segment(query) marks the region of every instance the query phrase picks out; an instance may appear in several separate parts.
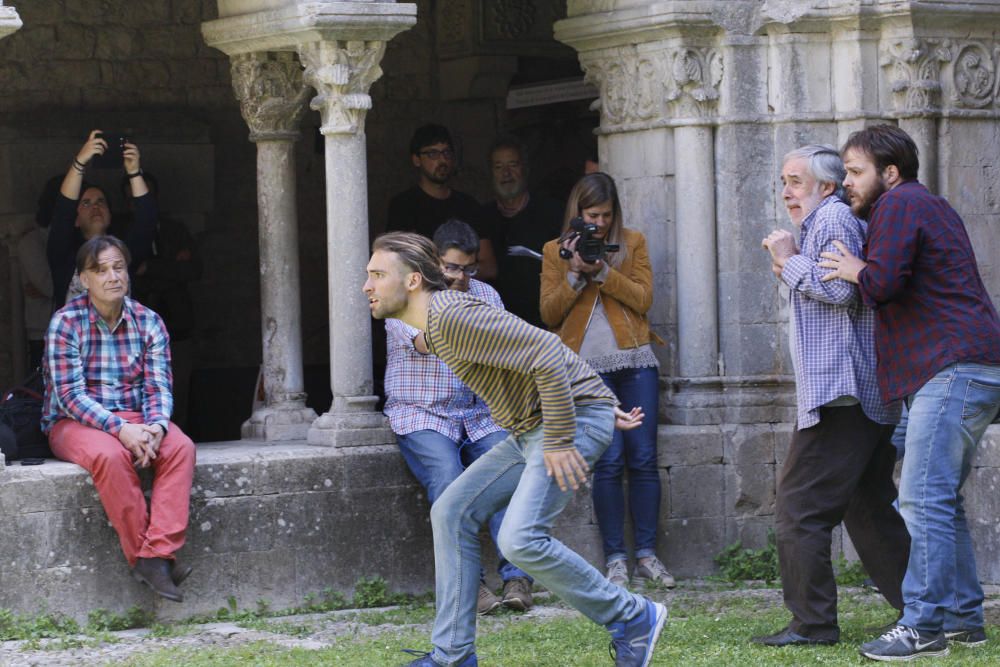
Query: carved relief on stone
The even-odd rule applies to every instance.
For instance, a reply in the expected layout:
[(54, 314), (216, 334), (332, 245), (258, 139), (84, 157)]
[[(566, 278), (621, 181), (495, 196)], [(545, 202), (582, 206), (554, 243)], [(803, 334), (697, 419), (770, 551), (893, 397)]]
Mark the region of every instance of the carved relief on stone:
[(716, 110), (719, 97), (719, 90), (724, 72), (722, 53), (715, 48), (703, 47), (684, 47), (673, 51), (669, 57), (669, 75), (664, 81), (664, 85), (667, 90), (666, 99), (671, 105), (671, 115), (675, 117), (706, 117), (712, 115)]
[(484, 8), (487, 13), (486, 20), (488, 24), (487, 32), (501, 38), (514, 39), (526, 36), (531, 32), (536, 23), (537, 11), (535, 0), (493, 0), (493, 2), (484, 3)]
[(363, 132), (366, 113), (372, 106), (372, 100), (368, 93), (369, 87), (383, 74), (379, 64), (385, 52), (386, 43), (382, 41), (325, 41), (301, 45), (300, 57), (305, 65), (304, 80), (316, 89), (317, 94), (310, 103), (311, 108), (321, 112), (323, 125), (321, 131), (325, 134), (352, 134)]
[(897, 111), (936, 111), (940, 109), (941, 78), (941, 64), (952, 60), (952, 46), (950, 40), (922, 39), (902, 39), (883, 44), (880, 65), (889, 70), (887, 75), (895, 100)]
[(657, 118), (663, 112), (663, 93), (661, 83), (663, 76), (663, 63), (658, 54), (640, 54), (634, 46), (626, 46), (602, 51), (598, 54), (580, 54), (580, 61), (585, 73), (585, 80), (595, 85), (600, 91), (600, 103), (594, 108), (601, 108), (602, 122), (605, 126), (646, 121)]
[(251, 131), (251, 140), (274, 138), (294, 138), (298, 136), (298, 125), (305, 111), (310, 89), (303, 82), (302, 67), (292, 52), (275, 53), (252, 53), (231, 56), (231, 69), (234, 92), (241, 108), (241, 112)]
[(952, 71), (952, 101), (960, 107), (979, 108), (987, 107), (997, 99), (997, 61), (1000, 56), (1000, 46), (992, 54), (987, 47), (979, 43), (968, 43), (958, 48)]

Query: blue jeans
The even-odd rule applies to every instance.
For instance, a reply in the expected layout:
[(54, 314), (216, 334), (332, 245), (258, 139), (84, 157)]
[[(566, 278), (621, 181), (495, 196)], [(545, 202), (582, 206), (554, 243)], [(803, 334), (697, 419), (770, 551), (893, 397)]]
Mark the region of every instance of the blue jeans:
[(606, 563), (626, 558), (624, 531), (625, 506), (623, 488), (623, 476), (627, 467), (629, 479), (629, 507), (632, 519), (635, 555), (640, 558), (656, 555), (656, 547), (661, 490), (657, 459), (658, 374), (655, 367), (643, 368), (631, 368), (600, 374), (606, 385), (615, 393), (625, 410), (639, 405), (646, 414), (641, 427), (627, 432), (616, 430), (610, 445), (595, 465), (592, 494), (595, 512), (599, 524)]
[(900, 486), (900, 510), (911, 536), (910, 558), (903, 584), (904, 614), (900, 623), (928, 633), (983, 628), (983, 591), (978, 580), (973, 549), (960, 490), (970, 471), (973, 455), (984, 431), (1000, 409), (1000, 365), (957, 363), (944, 368), (909, 398), (909, 413)]
[[(469, 440), (459, 443), (434, 430), (422, 430), (403, 435), (397, 434), (397, 440), (402, 454), (410, 469), (427, 492), (429, 501), (432, 506), (448, 486), (459, 477), (466, 467), (508, 436), (505, 431), (494, 432), (476, 441)], [(525, 573), (505, 559), (498, 546), (497, 553), (499, 575), (504, 582), (517, 577), (527, 577)], [(495, 545), (499, 544), (497, 537), (506, 510), (502, 508), (489, 519), (489, 531)]]
[[(588, 562), (551, 536), (552, 525), (573, 495), (573, 491), (561, 491), (555, 481), (547, 475), (542, 454), (543, 427), (538, 427), (520, 436), (511, 435), (477, 460), (447, 489), (431, 509), (436, 569), (436, 616), (433, 631), (433, 660), (442, 665), (455, 665), (474, 652), (479, 561), (478, 527), (502, 506), (508, 507), (499, 535), (499, 546), (508, 558), (561, 599), (600, 625), (633, 620), (644, 608), (644, 599), (610, 583)], [(590, 466), (604, 452), (613, 437), (614, 417), (610, 404), (576, 406), (575, 446)]]

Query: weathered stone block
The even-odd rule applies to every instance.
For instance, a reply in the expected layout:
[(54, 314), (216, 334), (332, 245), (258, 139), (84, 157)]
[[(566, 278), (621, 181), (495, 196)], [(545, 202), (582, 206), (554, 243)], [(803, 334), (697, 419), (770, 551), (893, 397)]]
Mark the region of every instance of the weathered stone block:
[(742, 544), (743, 548), (760, 549), (767, 546), (770, 534), (774, 529), (774, 521), (773, 516), (744, 516), (740, 517), (730, 517), (725, 520), (725, 546), (737, 543)]
[(680, 466), (694, 466), (723, 463), (724, 451), (722, 439), (718, 426), (710, 425), (701, 426), (661, 425), (658, 429), (659, 456), (658, 465), (663, 467)]
[(674, 575), (691, 577), (709, 575), (717, 570), (713, 559), (725, 546), (725, 520), (721, 518), (691, 518), (689, 519), (671, 519), (666, 521), (659, 551), (665, 555), (665, 560)]
[(721, 427), (723, 438), (725, 462), (739, 466), (755, 464), (774, 464), (774, 432), (770, 424), (726, 424)]
[(725, 491), (725, 511), (727, 515), (770, 515), (774, 514), (775, 489), (774, 466), (769, 464), (759, 464), (757, 465), (740, 465), (726, 466)]
[(670, 470), (670, 498), (671, 518), (693, 517), (720, 517), (724, 515), (723, 496), (719, 491), (724, 488), (724, 467), (720, 465), (697, 465), (695, 466), (673, 466)]
[[(267, 497), (248, 496), (244, 497), (218, 497), (193, 503), (188, 533), (198, 537), (190, 541), (197, 544), (200, 553), (262, 551), (270, 550), (274, 544), (275, 508)], [(240, 517), (240, 521), (233, 521), (233, 517)]]

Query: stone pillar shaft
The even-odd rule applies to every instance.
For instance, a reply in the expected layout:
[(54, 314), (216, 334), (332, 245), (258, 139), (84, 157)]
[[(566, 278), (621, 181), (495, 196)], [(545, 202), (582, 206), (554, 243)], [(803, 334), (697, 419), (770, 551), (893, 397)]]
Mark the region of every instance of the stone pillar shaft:
[(938, 153), (938, 135), (936, 118), (919, 117), (915, 118), (900, 118), (899, 127), (908, 133), (917, 145), (919, 157), (919, 165), (918, 180), (933, 193), (938, 191), (937, 163)]
[(715, 208), (715, 173), (713, 131), (710, 126), (683, 126), (675, 128), (675, 155), (684, 156), (684, 166), (675, 171), (676, 192), (684, 194), (676, 198), (677, 292), (678, 309), (679, 375), (686, 377), (704, 377), (718, 375), (718, 283)]
[[(371, 319), (366, 298), (361, 290), (364, 280), (364, 269), (369, 252), (368, 239), (366, 141), (364, 132), (325, 134), (325, 149), (327, 174), (328, 266), (329, 309), (331, 324), (330, 349), (331, 382), (336, 410), (353, 410), (369, 402), (368, 409), (374, 408), (371, 346)], [(349, 397), (371, 397), (369, 401), (348, 401)]]
[(242, 436), (249, 439), (276, 440), (304, 439), (316, 414), (305, 405), (306, 395), (304, 389), (294, 146), (299, 136), (298, 125), (305, 110), (308, 91), (302, 80), (302, 68), (292, 53), (257, 52), (232, 56), (233, 89), (241, 105), (241, 112), (250, 129), (250, 139), (257, 144), (257, 185), (259, 245), (260, 257), (263, 402), (243, 425)]
[(301, 333), (301, 315), (297, 216), (295, 196), (294, 144), (290, 141), (258, 141), (257, 169), (261, 282), (263, 378), (267, 407), (294, 405), (301, 408), (305, 401)]

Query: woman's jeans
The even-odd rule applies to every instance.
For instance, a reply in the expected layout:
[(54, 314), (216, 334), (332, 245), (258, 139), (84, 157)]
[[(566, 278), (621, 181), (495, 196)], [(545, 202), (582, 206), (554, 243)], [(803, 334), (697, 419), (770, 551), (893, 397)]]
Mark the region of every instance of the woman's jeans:
[[(551, 535), (553, 523), (575, 493), (571, 490), (561, 491), (554, 479), (547, 475), (542, 452), (543, 429), (542, 425), (520, 436), (510, 435), (473, 463), (466, 471), (447, 488), (431, 509), (435, 557), (436, 587), (436, 617), (433, 632), (433, 660), (442, 665), (458, 664), (474, 652), (480, 547), (478, 536), (479, 526), (502, 507), (508, 507), (499, 533), (499, 545), (505, 556), (559, 598), (599, 625), (631, 621), (643, 611), (645, 600), (606, 580), (594, 567)], [(575, 446), (590, 466), (604, 452), (611, 440), (615, 422), (611, 404), (576, 405)]]
[(627, 558), (624, 531), (625, 506), (623, 488), (623, 474), (627, 468), (629, 479), (629, 506), (632, 518), (635, 556), (641, 558), (656, 555), (656, 548), (661, 490), (657, 460), (658, 372), (655, 367), (643, 368), (632, 368), (600, 374), (605, 383), (617, 396), (624, 411), (640, 405), (646, 415), (640, 428), (625, 432), (616, 430), (611, 444), (595, 466), (592, 497), (601, 534), (606, 563)]
[[(459, 443), (434, 430), (427, 429), (405, 434), (396, 434), (401, 453), (413, 474), (427, 491), (429, 504), (433, 505), (446, 488), (474, 461), (508, 436), (507, 432), (502, 430), (491, 433), (475, 441), (469, 440)], [(498, 573), (504, 582), (527, 575), (505, 558), (497, 547)], [(502, 508), (489, 519), (489, 531), (494, 544), (498, 546), (498, 534), (504, 515)]]
[(943, 369), (911, 396), (900, 485), (900, 510), (911, 536), (910, 558), (903, 584), (904, 614), (899, 623), (926, 632), (969, 630), (983, 628), (983, 591), (978, 580), (973, 549), (960, 490), (970, 471), (975, 450), (986, 428), (1000, 410), (1000, 366), (958, 362)]

